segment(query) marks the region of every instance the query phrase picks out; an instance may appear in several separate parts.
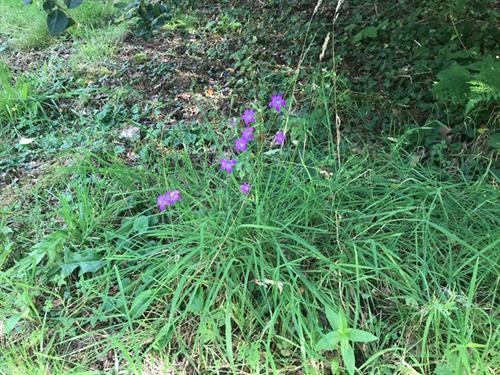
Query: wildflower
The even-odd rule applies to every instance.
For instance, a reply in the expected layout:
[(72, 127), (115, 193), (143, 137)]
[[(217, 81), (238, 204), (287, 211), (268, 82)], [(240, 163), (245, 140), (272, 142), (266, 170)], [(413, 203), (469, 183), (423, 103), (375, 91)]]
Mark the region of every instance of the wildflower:
[(244, 195), (248, 195), (250, 192), (251, 187), (249, 183), (244, 183), (240, 185), (240, 190)]
[(166, 192), (165, 194), (161, 195), (157, 198), (157, 204), (160, 210), (160, 211), (164, 211), (168, 205), (169, 206), (175, 205), (174, 204), (178, 201), (182, 199), (182, 198), (179, 191), (175, 189), (175, 191)]
[(282, 131), (278, 131), (275, 136), (275, 138), (274, 142), (278, 145), (283, 145), (286, 139), (286, 136), (284, 132)]
[(238, 162), (234, 159), (231, 160), (223, 159), (220, 161), (221, 165), (220, 169), (227, 172), (229, 174), (233, 172), (233, 168), (236, 164)]
[(242, 135), (241, 139), (243, 139), (247, 141), (247, 142), (253, 140), (254, 138), (253, 131), (254, 133), (255, 128), (251, 127), (247, 127), (242, 131)]
[(234, 145), (235, 143), (235, 151), (239, 153), (247, 150), (247, 145), (248, 141), (244, 138), (243, 137), (235, 140)]
[(246, 109), (241, 117), (243, 120), (245, 124), (245, 126), (249, 126), (249, 124), (256, 121), (255, 119), (255, 115), (256, 111), (252, 109)]
[(286, 106), (286, 102), (281, 94), (275, 94), (277, 95), (273, 95), (271, 101), (269, 102), (269, 106), (270, 108), (274, 108), (278, 113), (281, 112), (281, 108)]

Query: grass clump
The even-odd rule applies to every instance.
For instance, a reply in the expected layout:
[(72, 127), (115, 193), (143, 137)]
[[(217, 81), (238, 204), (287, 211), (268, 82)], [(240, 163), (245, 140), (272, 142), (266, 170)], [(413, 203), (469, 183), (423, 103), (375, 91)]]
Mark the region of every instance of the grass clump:
[(3, 0), (0, 4), (0, 39), (6, 39), (14, 48), (22, 50), (28, 50), (34, 48), (42, 48), (48, 45), (50, 41), (50, 37), (47, 28), (44, 15), (37, 7), (31, 6), (24, 6), (22, 1), (12, 0)]
[(119, 43), (124, 37), (126, 33), (126, 25), (110, 25), (106, 27), (95, 29), (89, 28), (78, 32), (78, 38), (74, 44), (75, 50), (70, 59), (70, 64), (77, 70), (90, 66), (102, 65), (110, 62), (117, 51), (119, 47)]
[[(3, 220), (3, 247), (15, 238), (16, 252), (11, 249), (2, 266), (1, 310), (10, 325), (6, 348), (33, 352), (42, 359), (49, 354), (63, 365), (105, 366), (108, 353), (116, 353), (121, 368), (140, 373), (146, 355), (166, 354), (172, 367), (183, 365), (204, 373), (225, 371), (258, 373), (301, 370), (307, 373), (321, 373), (342, 362), (338, 352), (318, 352), (315, 345), (330, 328), (326, 318), (327, 309), (344, 312), (351, 327), (370, 332), (379, 339), (366, 345), (355, 345), (356, 366), (364, 371), (407, 371), (428, 372), (440, 366), (487, 374), (494, 360), (498, 335), (494, 315), (498, 268), (499, 220), (498, 191), (493, 185), (467, 181), (436, 170), (412, 167), (400, 158), (381, 165), (366, 154), (349, 157), (340, 168), (297, 149), (282, 152), (281, 159), (264, 155), (248, 198), (240, 193), (235, 179), (221, 178), (208, 159), (193, 163), (187, 154), (165, 160), (162, 167), (131, 167), (113, 159), (105, 160), (89, 155), (58, 171), (57, 176), (44, 181), (28, 197), (18, 213)], [(157, 195), (170, 187), (183, 190), (183, 200), (161, 214), (153, 206)], [(32, 224), (14, 233), (6, 229), (29, 218)]]

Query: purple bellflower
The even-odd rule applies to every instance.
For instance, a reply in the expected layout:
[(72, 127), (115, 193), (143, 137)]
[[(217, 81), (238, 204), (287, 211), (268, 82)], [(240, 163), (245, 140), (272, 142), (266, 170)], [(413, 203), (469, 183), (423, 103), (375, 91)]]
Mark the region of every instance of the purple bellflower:
[(249, 195), (251, 187), (252, 186), (248, 183), (244, 183), (240, 185), (240, 191), (245, 195)]
[(255, 122), (255, 115), (256, 111), (252, 109), (246, 109), (241, 117), (247, 127), (251, 124), (249, 123)]
[(233, 168), (237, 163), (238, 162), (234, 159), (231, 160), (223, 159), (220, 161), (221, 165), (220, 169), (227, 172), (229, 174), (231, 174), (233, 172)]
[(168, 206), (172, 206), (178, 201), (182, 199), (182, 198), (179, 191), (175, 189), (175, 191), (166, 192), (165, 194), (161, 195), (157, 198), (157, 204), (159, 208), (162, 213), (166, 208)]
[(274, 108), (279, 114), (281, 111), (282, 107), (284, 107), (286, 106), (286, 102), (281, 94), (275, 94), (277, 95), (273, 95), (270, 102), (269, 103), (269, 108)]

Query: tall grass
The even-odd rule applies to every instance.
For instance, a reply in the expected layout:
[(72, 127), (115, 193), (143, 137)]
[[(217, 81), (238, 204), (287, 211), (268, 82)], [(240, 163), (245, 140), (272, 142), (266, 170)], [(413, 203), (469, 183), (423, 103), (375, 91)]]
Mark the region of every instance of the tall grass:
[[(3, 217), (3, 228), (21, 227), (14, 233), (4, 230), (3, 251), (10, 251), (1, 269), (1, 310), (6, 319), (19, 316), (17, 323), (4, 336), (4, 365), (8, 372), (20, 364), (11, 360), (20, 350), (31, 354), (42, 364), (66, 368), (75, 365), (127, 369), (140, 374), (149, 358), (163, 356), (170, 367), (203, 373), (327, 372), (332, 360), (339, 360), (337, 352), (318, 353), (314, 346), (328, 328), (324, 308), (345, 312), (351, 326), (370, 332), (380, 338), (376, 342), (355, 347), (357, 365), (363, 372), (432, 372), (436, 367), (470, 373), (494, 373), (498, 340), (496, 293), (498, 282), (499, 217), (498, 189), (489, 183), (489, 172), (474, 182), (436, 170), (410, 166), (404, 158), (380, 162), (368, 153), (347, 158), (340, 169), (297, 148), (277, 157), (263, 156), (261, 168), (255, 176), (252, 198), (241, 196), (235, 180), (222, 177), (208, 159), (194, 163), (185, 153), (149, 168), (128, 166), (116, 160), (105, 160), (89, 155), (75, 159), (73, 165), (58, 170), (57, 176), (44, 180), (22, 203), (22, 210)], [(184, 200), (162, 215), (154, 208), (155, 196), (169, 188), (179, 188)]]

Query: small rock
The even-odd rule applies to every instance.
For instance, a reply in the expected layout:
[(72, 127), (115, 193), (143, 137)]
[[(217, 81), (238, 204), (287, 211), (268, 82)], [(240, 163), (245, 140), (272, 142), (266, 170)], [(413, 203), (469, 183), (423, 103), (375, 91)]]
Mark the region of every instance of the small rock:
[(131, 126), (129, 126), (121, 130), (120, 137), (121, 138), (122, 138), (133, 141), (139, 139), (140, 135), (140, 129), (137, 127)]

